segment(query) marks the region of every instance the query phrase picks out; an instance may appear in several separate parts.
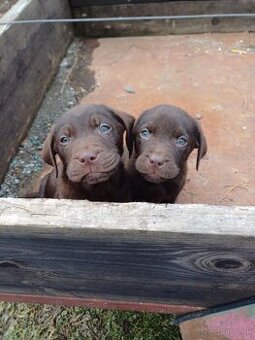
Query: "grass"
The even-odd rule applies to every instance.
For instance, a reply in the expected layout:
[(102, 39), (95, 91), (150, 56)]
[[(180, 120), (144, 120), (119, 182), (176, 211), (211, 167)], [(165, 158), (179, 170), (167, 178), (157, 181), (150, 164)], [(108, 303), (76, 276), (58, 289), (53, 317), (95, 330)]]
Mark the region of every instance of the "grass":
[(68, 307), (45, 305), (8, 303), (0, 302), (0, 339), (7, 340), (70, 340), (163, 340), (179, 340), (181, 337), (177, 326), (170, 326), (174, 316), (169, 315), (131, 312), (126, 312), (92, 309), (88, 309), (76, 307)]

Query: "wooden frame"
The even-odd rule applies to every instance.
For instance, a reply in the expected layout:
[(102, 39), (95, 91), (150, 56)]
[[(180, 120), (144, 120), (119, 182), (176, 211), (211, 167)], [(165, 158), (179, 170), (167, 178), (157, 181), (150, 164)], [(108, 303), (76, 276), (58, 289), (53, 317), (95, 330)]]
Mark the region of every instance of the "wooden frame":
[[(81, 17), (91, 18), (100, 17), (121, 17), (144, 16), (152, 16), (187, 15), (240, 13), (254, 13), (255, 9), (255, 2), (252, 0), (222, 0), (178, 1), (152, 1), (142, 0), (144, 1), (135, 0), (130, 2), (117, 0), (100, 0), (96, 1), (84, 0), (70, 0), (74, 17), (80, 18)], [(95, 37), (130, 36), (140, 35), (179, 34), (188, 34), (212, 32), (220, 32), (255, 31), (255, 25), (254, 18), (219, 18), (217, 15), (211, 18), (176, 20), (159, 20), (155, 21), (151, 20), (132, 22), (116, 22), (76, 24), (75, 26), (77, 34)]]
[(5, 300), (58, 303), (70, 305), (83, 305), (112, 308), (181, 313), (196, 310), (255, 296), (255, 254), (254, 250), (255, 234), (255, 207), (229, 207), (198, 205), (158, 205), (143, 203), (113, 204), (83, 201), (26, 199), (8, 199), (0, 199), (0, 298)]
[[(229, 207), (198, 205), (157, 205), (141, 203), (117, 204), (62, 200), (0, 199), (0, 300), (73, 305), (150, 311), (154, 312), (181, 313), (198, 310), (255, 296), (255, 255), (254, 251), (255, 225), (255, 207)], [(71, 26), (61, 25), (26, 25), (22, 30), (17, 26), (0, 26), (0, 67), (6, 71), (0, 75), (1, 96), (0, 101), (0, 125), (3, 132), (0, 138), (0, 178), (2, 177), (17, 146), (22, 139), (72, 37)], [(103, 0), (92, 6), (79, 7), (78, 1), (72, 0), (75, 15), (79, 17), (84, 14), (91, 17), (129, 15), (155, 15), (215, 13), (216, 9), (221, 13), (254, 11), (254, 0), (191, 1), (149, 2), (145, 0), (135, 4), (104, 4)], [(95, 36), (212, 32), (218, 31), (255, 30), (254, 19), (207, 20), (195, 23), (190, 21), (174, 22), (160, 22), (101, 24), (79, 25), (79, 33)], [(70, 17), (68, 1), (59, 0), (42, 2), (38, 0), (21, 0), (1, 20), (11, 20), (27, 18)], [(10, 118), (15, 112), (15, 119), (10, 125)]]

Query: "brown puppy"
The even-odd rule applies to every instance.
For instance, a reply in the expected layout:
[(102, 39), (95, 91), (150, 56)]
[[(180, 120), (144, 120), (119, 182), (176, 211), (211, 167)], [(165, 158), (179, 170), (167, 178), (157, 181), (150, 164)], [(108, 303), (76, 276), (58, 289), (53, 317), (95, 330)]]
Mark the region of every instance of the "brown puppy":
[(187, 171), (187, 161), (188, 157), (194, 148), (198, 148), (196, 168), (198, 170), (200, 159), (207, 153), (207, 143), (198, 122), (181, 109), (170, 105), (159, 105), (143, 112), (137, 120), (133, 129), (134, 149), (128, 165), (128, 171), (131, 176), (133, 196), (133, 200), (138, 201), (144, 201), (158, 203), (174, 203), (185, 183)]
[[(116, 201), (121, 202), (129, 200), (127, 179), (125, 174), (122, 160), (123, 148), (123, 135), (126, 130), (126, 142), (128, 149), (132, 148), (129, 137), (134, 121), (133, 117), (123, 112), (116, 111), (103, 105), (79, 105), (69, 111), (57, 120), (46, 140), (42, 153), (43, 160), (54, 167), (53, 171), (42, 179), (39, 196), (49, 198), (88, 199), (94, 201)], [(55, 160), (58, 154), (60, 161)]]

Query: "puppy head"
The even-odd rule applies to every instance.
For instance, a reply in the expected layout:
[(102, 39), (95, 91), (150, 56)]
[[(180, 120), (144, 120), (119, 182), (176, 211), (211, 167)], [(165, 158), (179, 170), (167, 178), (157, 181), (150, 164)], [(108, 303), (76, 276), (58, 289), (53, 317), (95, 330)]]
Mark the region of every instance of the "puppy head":
[(160, 105), (143, 112), (136, 122), (133, 131), (133, 135), (135, 146), (135, 166), (138, 172), (148, 181), (154, 183), (161, 183), (169, 179), (175, 178), (183, 167), (193, 149), (198, 148), (196, 168), (198, 170), (200, 159), (207, 153), (207, 144), (204, 135), (198, 122), (181, 109), (170, 105)]
[(132, 144), (130, 138), (130, 132), (133, 126), (134, 118), (126, 113), (117, 111), (103, 105), (79, 105), (65, 113), (62, 117), (58, 119), (48, 136), (43, 147), (42, 156), (45, 162), (55, 167), (56, 177), (58, 174), (56, 159), (57, 154), (64, 166), (64, 170), (68, 178), (72, 182), (90, 185), (102, 182), (108, 180), (117, 169), (120, 162), (123, 151), (123, 135), (126, 130), (126, 141), (129, 151), (132, 150)]

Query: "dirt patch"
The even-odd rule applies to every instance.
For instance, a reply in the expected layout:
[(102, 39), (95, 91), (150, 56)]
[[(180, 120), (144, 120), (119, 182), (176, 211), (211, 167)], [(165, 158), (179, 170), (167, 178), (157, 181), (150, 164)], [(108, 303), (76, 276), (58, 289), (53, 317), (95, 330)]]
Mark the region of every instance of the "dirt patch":
[(137, 116), (144, 110), (158, 104), (171, 104), (181, 107), (195, 117), (199, 119), (208, 141), (208, 152), (205, 158), (201, 161), (199, 172), (195, 170), (196, 154), (194, 150), (189, 160), (189, 169), (188, 180), (179, 198), (179, 203), (196, 203), (230, 205), (255, 205), (255, 178), (254, 173), (255, 163), (253, 142), (255, 131), (255, 97), (254, 92), (255, 74), (254, 69), (255, 47), (255, 33), (244, 32), (229, 34), (205, 34), (170, 36), (155, 36), (99, 39), (100, 46), (95, 50), (91, 67), (96, 73), (96, 80), (99, 86), (82, 100), (86, 103), (101, 102)]
[(75, 89), (78, 101), (79, 101), (85, 96), (92, 91), (98, 86), (95, 81), (95, 71), (91, 70), (90, 66), (92, 62), (93, 51), (100, 46), (97, 40), (91, 39), (93, 40), (79, 40), (79, 43), (77, 42), (79, 46), (75, 54), (75, 59), (73, 65), (70, 70), (68, 78), (72, 87)]
[(55, 118), (80, 101), (87, 103), (104, 103), (138, 116), (142, 110), (157, 104), (167, 103), (181, 107), (200, 120), (208, 141), (208, 153), (201, 163), (199, 173), (195, 171), (196, 153), (191, 156), (187, 183), (179, 198), (179, 203), (201, 203), (227, 205), (254, 205), (254, 157), (247, 146), (251, 143), (255, 131), (254, 118), (255, 100), (253, 86), (255, 80), (254, 65), (255, 33), (237, 33), (235, 34), (209, 34), (184, 36), (140, 37), (91, 40), (76, 40), (69, 50), (59, 69), (58, 75), (49, 91), (27, 138), (21, 145), (18, 156), (14, 159), (0, 193), (3, 196), (19, 196), (30, 188), (31, 179), (37, 178), (42, 168), (40, 149), (47, 133)]

